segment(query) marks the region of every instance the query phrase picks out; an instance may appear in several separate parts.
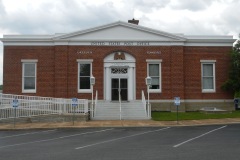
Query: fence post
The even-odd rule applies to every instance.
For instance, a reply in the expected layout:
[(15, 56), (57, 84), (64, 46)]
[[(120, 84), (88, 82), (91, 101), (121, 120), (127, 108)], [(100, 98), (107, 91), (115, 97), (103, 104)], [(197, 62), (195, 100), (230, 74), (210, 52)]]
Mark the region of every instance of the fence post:
[(63, 114), (67, 113), (66, 112), (66, 108), (67, 104), (66, 100), (63, 100), (64, 105), (63, 108)]

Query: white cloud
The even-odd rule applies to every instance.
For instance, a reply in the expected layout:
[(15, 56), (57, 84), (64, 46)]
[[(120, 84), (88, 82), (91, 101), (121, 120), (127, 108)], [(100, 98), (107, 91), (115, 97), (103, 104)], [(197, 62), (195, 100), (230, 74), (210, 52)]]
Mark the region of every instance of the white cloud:
[[(3, 0), (4, 7), (0, 2), (0, 7), (5, 8), (5, 15), (0, 23), (2, 29), (7, 29), (13, 32), (17, 32), (23, 34), (46, 34), (44, 33), (52, 34), (58, 32), (70, 32), (109, 23), (120, 20), (125, 21), (133, 18), (140, 19), (140, 25), (142, 25), (163, 30), (167, 28), (171, 28), (171, 30), (165, 30), (173, 32), (177, 30), (184, 33), (195, 34), (217, 34), (221, 33), (226, 34), (226, 29), (223, 28), (226, 25), (233, 30), (232, 23), (226, 24), (224, 22), (222, 12), (225, 10), (227, 17), (233, 18), (231, 10), (227, 10), (226, 8), (236, 7), (236, 8), (240, 7), (239, 2), (231, 0), (203, 0), (199, 1), (191, 0), (130, 0), (132, 1), (124, 0), (100, 0), (96, 1), (90, 0), (40, 0), (36, 1), (28, 0), (23, 0), (16, 6), (16, 0)], [(183, 31), (179, 30), (179, 25), (183, 25)], [(199, 30), (194, 33), (196, 25)]]
[[(198, 34), (211, 34), (216, 35), (233, 34), (236, 39), (240, 31), (240, 27), (239, 23), (240, 19), (240, 1), (234, 0), (160, 0), (87, 0), (39, 0), (35, 1), (31, 0), (0, 0), (0, 37), (4, 34), (50, 34), (71, 32), (101, 25), (121, 20), (127, 22), (127, 20), (134, 18), (140, 20), (140, 25), (168, 32), (190, 34), (194, 35)], [(2, 62), (2, 46), (0, 43), (0, 82), (1, 84)]]
[(193, 0), (172, 0), (172, 3), (170, 4), (170, 8), (180, 10), (184, 10), (197, 11), (206, 9), (206, 8), (212, 4), (214, 0), (197, 0), (199, 1)]
[(4, 17), (2, 16), (5, 15), (5, 8), (2, 2), (2, 0), (0, 0), (0, 18)]

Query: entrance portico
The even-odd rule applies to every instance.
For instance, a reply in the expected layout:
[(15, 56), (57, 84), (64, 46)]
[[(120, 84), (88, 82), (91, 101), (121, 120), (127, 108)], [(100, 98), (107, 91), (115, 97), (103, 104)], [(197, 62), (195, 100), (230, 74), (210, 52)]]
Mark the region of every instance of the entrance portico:
[(127, 101), (136, 100), (136, 82), (135, 59), (133, 56), (125, 52), (118, 51), (112, 53), (104, 58), (104, 99), (108, 101), (118, 101), (120, 96), (122, 101)]

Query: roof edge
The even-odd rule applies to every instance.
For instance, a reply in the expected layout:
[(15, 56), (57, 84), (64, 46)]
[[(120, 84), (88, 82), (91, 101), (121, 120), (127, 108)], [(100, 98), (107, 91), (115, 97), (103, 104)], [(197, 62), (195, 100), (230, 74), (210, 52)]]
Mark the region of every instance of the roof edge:
[(147, 27), (141, 26), (134, 24), (121, 21), (117, 21), (115, 22), (103, 25), (96, 27), (91, 28), (79, 31), (73, 32), (58, 36), (55, 36), (54, 39), (60, 39), (67, 38), (73, 36), (84, 34), (95, 31), (108, 28), (111, 27), (119, 25), (123, 26), (128, 27), (139, 30), (152, 33), (159, 35), (165, 36), (167, 37), (176, 39), (180, 41), (185, 41), (186, 39), (187, 38), (177, 35), (175, 35), (171, 33), (165, 32), (158, 30), (152, 29)]

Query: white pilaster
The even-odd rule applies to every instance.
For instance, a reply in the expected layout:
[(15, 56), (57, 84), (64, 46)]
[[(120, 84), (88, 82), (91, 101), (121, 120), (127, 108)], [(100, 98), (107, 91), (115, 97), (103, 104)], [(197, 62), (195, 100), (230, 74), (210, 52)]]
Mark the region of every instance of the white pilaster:
[(133, 68), (131, 67), (129, 68), (128, 69), (128, 99), (129, 101), (133, 100), (133, 96), (134, 98), (133, 94), (134, 92), (133, 93), (134, 89), (133, 76), (134, 75), (133, 72)]
[(108, 67), (106, 67), (105, 70), (106, 71), (105, 76), (105, 86), (106, 100), (109, 101), (111, 100), (111, 78), (110, 73), (111, 75), (110, 71), (110, 68)]

